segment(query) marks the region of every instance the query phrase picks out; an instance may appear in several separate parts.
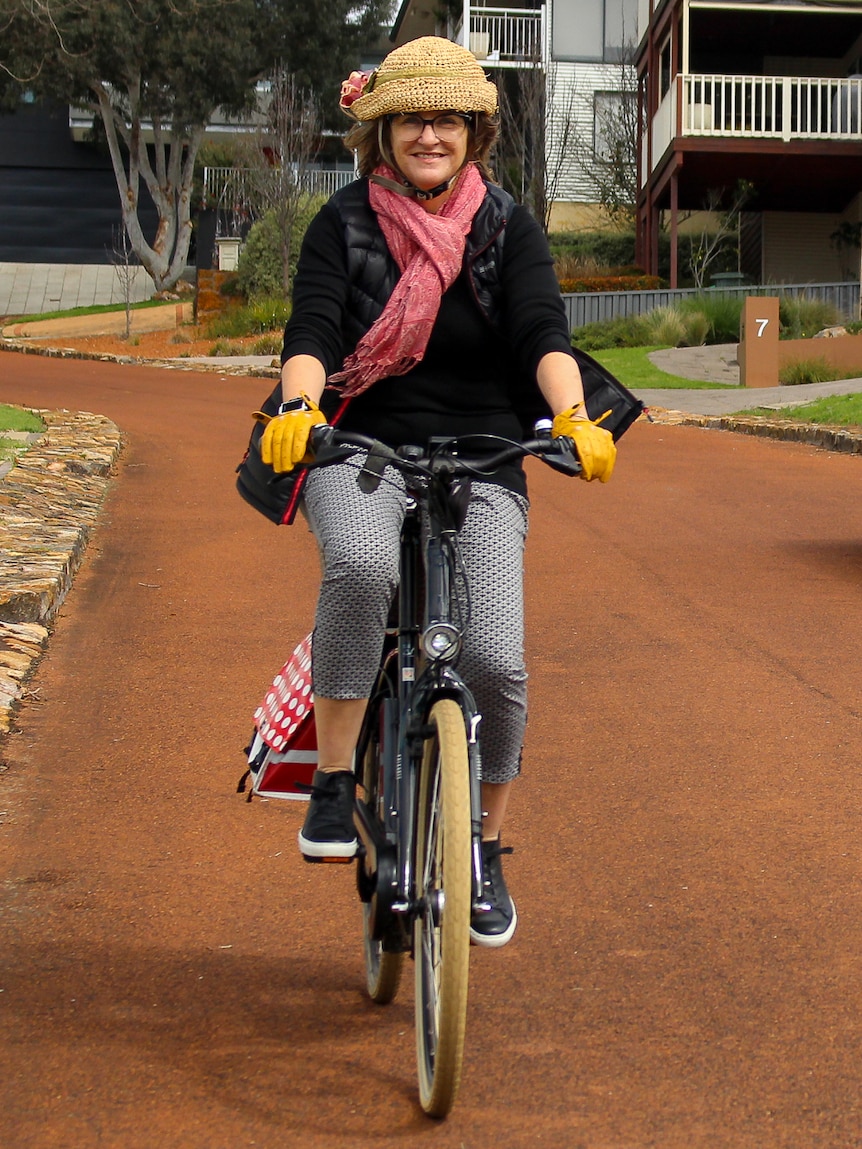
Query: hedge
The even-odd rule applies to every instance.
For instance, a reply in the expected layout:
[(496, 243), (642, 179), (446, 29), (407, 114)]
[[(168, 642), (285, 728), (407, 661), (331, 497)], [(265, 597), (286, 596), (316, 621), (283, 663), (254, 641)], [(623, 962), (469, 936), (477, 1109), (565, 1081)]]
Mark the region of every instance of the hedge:
[(662, 281), (659, 277), (646, 275), (622, 275), (618, 276), (598, 276), (564, 279), (559, 280), (562, 293), (607, 292), (642, 290), (654, 290), (662, 287)]

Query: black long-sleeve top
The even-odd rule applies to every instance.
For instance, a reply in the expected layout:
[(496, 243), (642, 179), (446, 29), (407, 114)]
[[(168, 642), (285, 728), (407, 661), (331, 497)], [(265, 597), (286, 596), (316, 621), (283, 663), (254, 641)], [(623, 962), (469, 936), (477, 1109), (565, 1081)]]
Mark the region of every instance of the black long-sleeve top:
[[(406, 374), (382, 379), (351, 402), (339, 426), (373, 436), (393, 446), (409, 443), (425, 444), (430, 437), (490, 433), (518, 439), (523, 433), (518, 411), (522, 399), (536, 392), (536, 370), (542, 357), (553, 350), (572, 354), (567, 322), (545, 236), (525, 208), (516, 206), (507, 222), (502, 273), (502, 311), (498, 330), (493, 327), (474, 299), (464, 270), (444, 294), (423, 361)], [(344, 231), (338, 210), (327, 204), (310, 224), (303, 244), (294, 286), (292, 317), (286, 327), (282, 362), (301, 353), (321, 360), (328, 377), (341, 368), (344, 356), (353, 349), (344, 347), (342, 335), (348, 292)], [(526, 494), (523, 470), (515, 465), (497, 474), (497, 482)]]

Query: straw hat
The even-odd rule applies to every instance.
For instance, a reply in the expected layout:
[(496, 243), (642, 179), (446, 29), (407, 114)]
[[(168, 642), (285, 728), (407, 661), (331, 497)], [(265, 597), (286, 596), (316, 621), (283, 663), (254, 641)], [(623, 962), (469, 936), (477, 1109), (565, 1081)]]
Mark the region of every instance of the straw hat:
[[(355, 86), (348, 96), (342, 95), (341, 108), (358, 121), (374, 120), (390, 113), (448, 110), (494, 114), (497, 109), (497, 88), (487, 78), (475, 56), (465, 48), (442, 37), (428, 36), (413, 40), (389, 53), (378, 68), (363, 84)], [(361, 94), (355, 94), (358, 87)]]

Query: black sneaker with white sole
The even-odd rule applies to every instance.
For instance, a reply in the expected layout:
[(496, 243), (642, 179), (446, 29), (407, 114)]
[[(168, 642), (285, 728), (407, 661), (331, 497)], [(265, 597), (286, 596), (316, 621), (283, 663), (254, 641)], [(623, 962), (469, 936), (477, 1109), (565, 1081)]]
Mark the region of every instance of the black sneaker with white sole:
[(511, 940), (517, 925), (517, 914), (514, 903), (508, 891), (502, 871), (501, 855), (513, 853), (512, 847), (502, 848), (499, 839), (482, 842), (484, 876), (483, 893), (484, 907), (474, 911), (471, 921), (470, 934), (472, 943), (478, 946), (497, 948), (504, 946)]
[(299, 849), (308, 862), (348, 862), (356, 855), (357, 840), (353, 822), (353, 812), (356, 778), (352, 771), (327, 772), (315, 770), (312, 780), (309, 806), (303, 827), (298, 836)]

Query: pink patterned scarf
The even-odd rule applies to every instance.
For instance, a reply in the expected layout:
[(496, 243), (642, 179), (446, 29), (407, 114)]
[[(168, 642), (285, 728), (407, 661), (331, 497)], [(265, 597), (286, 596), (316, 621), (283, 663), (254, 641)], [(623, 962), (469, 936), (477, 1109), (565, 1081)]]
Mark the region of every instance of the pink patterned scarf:
[[(361, 339), (341, 370), (329, 378), (347, 398), (360, 394), (381, 378), (405, 374), (423, 359), (443, 295), (461, 271), (467, 235), (475, 215), (486, 194), (486, 187), (476, 167), (471, 163), (462, 172), (451, 195), (437, 214), (427, 212), (413, 197), (406, 197), (372, 182), (369, 189), (370, 204), (376, 214), (390, 251), (402, 274), (382, 313)], [(396, 176), (386, 165), (380, 165), (374, 173), (393, 180)]]

